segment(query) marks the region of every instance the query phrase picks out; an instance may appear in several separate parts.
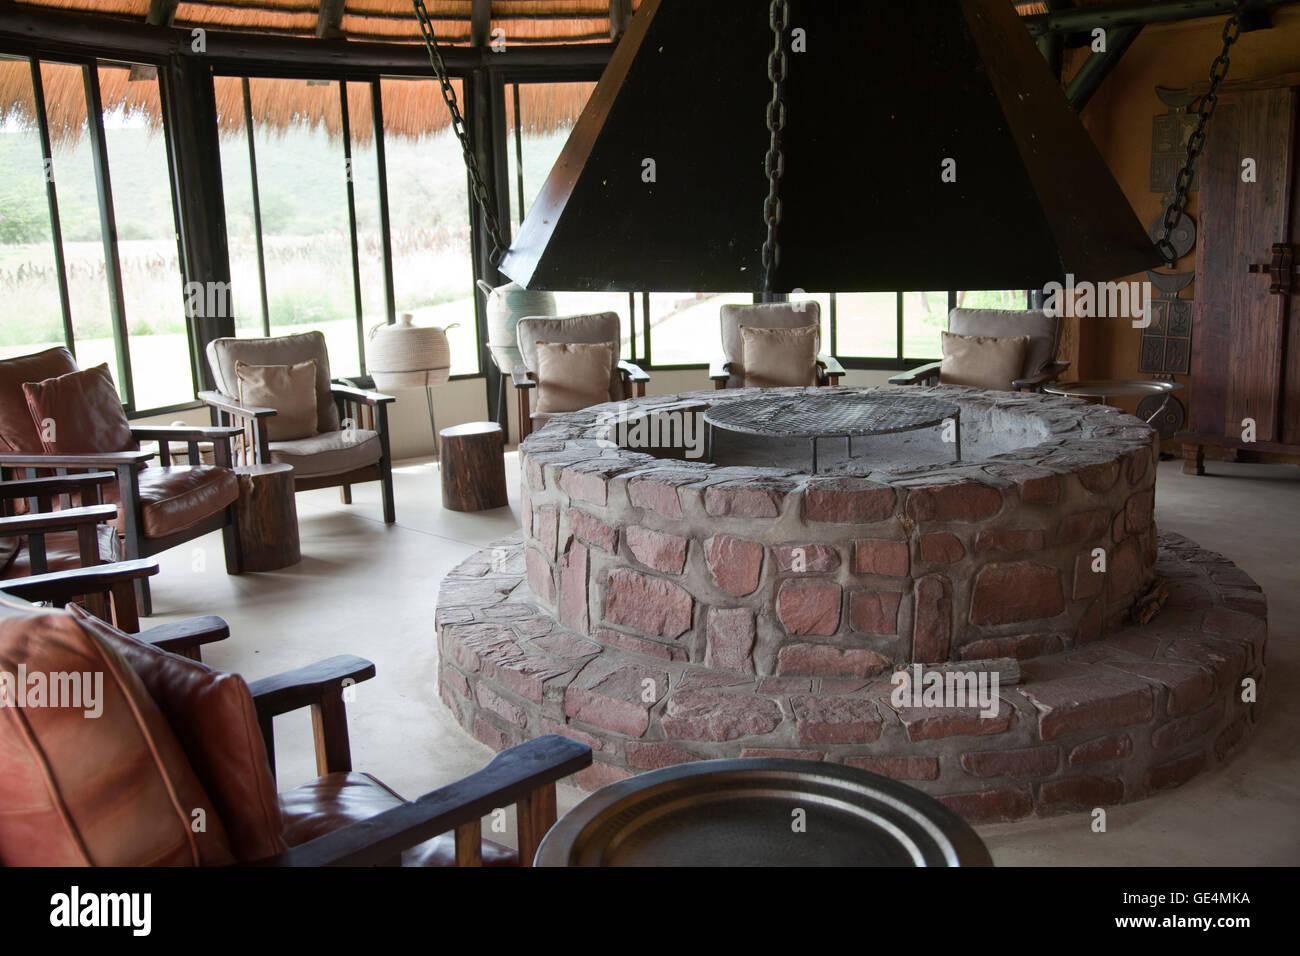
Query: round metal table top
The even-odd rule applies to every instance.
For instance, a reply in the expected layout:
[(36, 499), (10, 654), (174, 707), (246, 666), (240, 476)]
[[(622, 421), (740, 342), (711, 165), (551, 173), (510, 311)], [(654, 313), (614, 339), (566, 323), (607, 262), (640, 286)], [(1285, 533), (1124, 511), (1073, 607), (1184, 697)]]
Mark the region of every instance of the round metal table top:
[(536, 854), (536, 866), (991, 866), (989, 852), (971, 827), (939, 801), (900, 782), (848, 766), (787, 759), (750, 759), (705, 760), (664, 768), (611, 784), (585, 798), (547, 833)]
[(947, 419), (956, 419), (961, 412), (957, 405), (927, 397), (890, 394), (853, 394), (812, 395), (806, 394), (747, 399), (712, 405), (702, 415), (709, 425), (731, 431), (755, 435), (784, 437), (863, 436), (902, 432), (940, 424)]
[(1043, 386), (1044, 391), (1062, 396), (1104, 398), (1114, 396), (1119, 397), (1165, 395), (1181, 389), (1181, 383), (1150, 379), (1148, 380), (1093, 380), (1064, 383), (1054, 383)]

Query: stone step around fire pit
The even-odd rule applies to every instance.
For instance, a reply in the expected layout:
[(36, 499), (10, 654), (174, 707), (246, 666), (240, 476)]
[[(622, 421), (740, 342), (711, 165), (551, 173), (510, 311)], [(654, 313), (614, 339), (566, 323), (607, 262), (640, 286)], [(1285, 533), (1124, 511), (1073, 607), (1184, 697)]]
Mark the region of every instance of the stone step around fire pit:
[[(1118, 627), (1103, 641), (1081, 641), (1071, 650), (993, 666), (1005, 675), (989, 717), (975, 710), (896, 705), (886, 669), (866, 656), (825, 648), (797, 651), (798, 668), (744, 674), (740, 652), (752, 638), (746, 617), (724, 615), (716, 621), (712, 661), (691, 661), (660, 642), (609, 633), (598, 642), (558, 622), (527, 585), (522, 534), (504, 540), (466, 560), (443, 581), (437, 612), (440, 696), (459, 722), (484, 743), (499, 750), (540, 734), (562, 733), (592, 745), (596, 762), (576, 779), (590, 789), (641, 771), (696, 759), (743, 756), (789, 756), (845, 763), (909, 782), (941, 799), (971, 821), (1004, 821), (1131, 801), (1183, 782), (1237, 752), (1259, 718), (1267, 628), (1265, 599), (1255, 582), (1220, 555), (1205, 551), (1181, 536), (1162, 533), (1156, 573), (1169, 585), (1169, 602), (1150, 625)], [(638, 596), (638, 614), (658, 613), (668, 630), (684, 625), (680, 610), (659, 595)], [(637, 546), (666, 564), (679, 561), (680, 551), (650, 538)]]

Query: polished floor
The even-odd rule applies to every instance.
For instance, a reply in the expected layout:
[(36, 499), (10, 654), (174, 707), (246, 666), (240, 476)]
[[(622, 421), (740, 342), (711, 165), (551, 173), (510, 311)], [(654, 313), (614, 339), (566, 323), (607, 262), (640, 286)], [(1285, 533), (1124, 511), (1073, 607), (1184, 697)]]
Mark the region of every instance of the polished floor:
[[(517, 529), (519, 503), (513, 491), (511, 508), (469, 515), (442, 510), (436, 464), (410, 460), (395, 470), (398, 524), (382, 525), (376, 485), (356, 487), (353, 506), (341, 505), (336, 489), (297, 495), (304, 561), (282, 572), (226, 576), (217, 534), (161, 556), (162, 573), (153, 580), (157, 622), (212, 612), (228, 619), (233, 638), (206, 649), (205, 660), (253, 679), (336, 654), (353, 653), (375, 661), (378, 677), (358, 686), (349, 713), (354, 763), (410, 798), (472, 772), (488, 761), (492, 752), (465, 733), (444, 710), (435, 691), (436, 654), (433, 617), (439, 581), (448, 570), (483, 545)], [(1263, 585), (1271, 610), (1264, 720), (1247, 748), (1223, 768), (1164, 795), (1108, 810), (1105, 832), (1095, 832), (1086, 813), (980, 828), (998, 865), (1239, 865), (1300, 863), (1300, 749), (1295, 745), (1300, 706), (1300, 467), (1209, 462), (1209, 476), (1183, 476), (1178, 461), (1161, 464), (1157, 488), (1158, 524), (1225, 554)], [(282, 789), (315, 776), (309, 717), (302, 713), (276, 718), (277, 756)], [(561, 812), (582, 797), (580, 790), (561, 787)], [(509, 487), (518, 489), (517, 457), (507, 454)]]

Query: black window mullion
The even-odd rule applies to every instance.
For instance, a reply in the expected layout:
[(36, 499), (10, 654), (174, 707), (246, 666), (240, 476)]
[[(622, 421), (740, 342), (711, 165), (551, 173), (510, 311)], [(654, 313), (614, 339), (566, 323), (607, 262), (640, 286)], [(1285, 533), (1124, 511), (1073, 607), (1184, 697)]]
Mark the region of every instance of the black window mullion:
[(36, 115), (43, 163), (57, 281), (66, 346), (75, 358), (75, 337), (72, 322), (70, 295), (66, 271), (66, 262), (62, 236), (52, 151), (39, 59), (33, 58), (29, 60), (33, 93), (34, 111)]
[(130, 359), (119, 251), (101, 99), (96, 64), (92, 62), (82, 64), (84, 89), (87, 108), (87, 125), (92, 153), (100, 212), (102, 238), (106, 263), (106, 274), (109, 286), (111, 318), (120, 382), (126, 399), (124, 403), (128, 411), (135, 411), (134, 387)]
[(380, 236), (382, 253), (386, 316), (389, 324), (396, 322), (396, 312), (388, 195), (381, 81), (377, 78), (371, 81), (372, 124), (376, 153)]
[(904, 293), (900, 290), (896, 295), (896, 360), (901, 363), (904, 358)]
[(256, 153), (249, 77), (241, 77), (242, 96), (250, 167), (251, 197), (259, 288), (263, 335), (270, 337), (269, 306), (265, 262), (264, 243), (257, 169)]
[(837, 295), (834, 291), (829, 294), (830, 308), (829, 326), (830, 332), (830, 355), (835, 356), (838, 352), (838, 328)]
[(642, 313), (644, 348), (644, 360), (647, 367), (653, 367), (651, 348), (650, 319), (650, 293), (642, 292)]
[(634, 362), (638, 361), (637, 347), (636, 316), (637, 318), (636, 297), (634, 292), (628, 292), (629, 314), (629, 329), (630, 333), (629, 346), (630, 351), (629, 360)]
[(357, 227), (354, 181), (351, 148), (350, 123), (346, 86), (347, 80), (337, 82), (340, 97), (341, 119), (341, 128), (346, 174), (346, 185), (351, 261), (353, 276), (356, 325), (360, 372), (364, 375), (366, 371), (365, 336)]
[(517, 194), (519, 214), (519, 220), (521, 225), (525, 217), (523, 158), (522, 136), (519, 83), (514, 83), (513, 88), (513, 110), (515, 137), (516, 163)]

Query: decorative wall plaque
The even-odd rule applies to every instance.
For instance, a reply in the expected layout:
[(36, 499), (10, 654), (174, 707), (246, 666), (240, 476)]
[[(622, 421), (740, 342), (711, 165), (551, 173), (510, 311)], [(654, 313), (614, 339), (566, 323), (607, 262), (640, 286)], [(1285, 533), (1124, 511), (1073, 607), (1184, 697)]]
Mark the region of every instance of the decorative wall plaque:
[(1148, 271), (1146, 275), (1156, 292), (1151, 301), (1151, 321), (1149, 326), (1142, 330), (1139, 359), (1139, 371), (1158, 375), (1187, 374), (1189, 370), (1192, 321), (1194, 299), (1179, 298), (1179, 293), (1191, 284), (1196, 273), (1166, 274)]
[[(1150, 191), (1172, 195), (1178, 172), (1185, 160), (1187, 140), (1197, 124), (1197, 116), (1188, 112), (1188, 108), (1197, 98), (1185, 89), (1173, 89), (1156, 86), (1156, 94), (1170, 108), (1168, 113), (1154, 116), (1150, 170)], [(1197, 190), (1200, 178), (1194, 172), (1191, 189)]]

